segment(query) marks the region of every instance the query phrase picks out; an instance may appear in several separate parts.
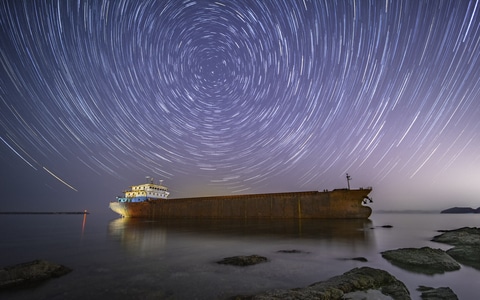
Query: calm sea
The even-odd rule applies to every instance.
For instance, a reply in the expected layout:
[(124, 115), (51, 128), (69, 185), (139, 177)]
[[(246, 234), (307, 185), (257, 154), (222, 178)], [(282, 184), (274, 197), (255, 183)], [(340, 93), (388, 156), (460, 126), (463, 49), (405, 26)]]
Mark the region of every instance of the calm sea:
[[(409, 272), (392, 265), (380, 256), (381, 251), (405, 247), (420, 247), (427, 246), (447, 250), (450, 246), (429, 241), (441, 229), (454, 229), (465, 226), (480, 227), (480, 215), (404, 214), (374, 214), (369, 221), (343, 220), (329, 221), (307, 220), (270, 221), (260, 220), (247, 221), (211, 220), (129, 221), (117, 218), (111, 214), (89, 214), (85, 219), (83, 215), (0, 215), (0, 267), (42, 258), (62, 264), (73, 269), (68, 275), (48, 281), (31, 289), (0, 292), (0, 299), (225, 299), (233, 295), (258, 293), (269, 289), (303, 287), (343, 273), (355, 267), (368, 266), (386, 270), (406, 284), (412, 295), (412, 299), (420, 299), (420, 294), (415, 289), (420, 285), (436, 287), (449, 286), (462, 299), (478, 299), (478, 285), (472, 284), (480, 282), (480, 270), (462, 265), (461, 270), (432, 276)], [(268, 258), (270, 262), (248, 267), (237, 267), (217, 264), (223, 257), (257, 254)], [(345, 259), (354, 257), (366, 257), (368, 263)], [(280, 250), (299, 250), (295, 253), (284, 253)], [(390, 224), (393, 228), (382, 228)]]

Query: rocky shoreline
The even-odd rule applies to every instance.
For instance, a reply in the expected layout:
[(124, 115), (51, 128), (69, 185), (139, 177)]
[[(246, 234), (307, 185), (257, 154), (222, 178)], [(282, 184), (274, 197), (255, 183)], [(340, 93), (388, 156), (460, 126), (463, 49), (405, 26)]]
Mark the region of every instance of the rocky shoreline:
[[(409, 291), (404, 283), (386, 271), (365, 266), (360, 268), (355, 268), (341, 275), (333, 277), (325, 281), (314, 283), (306, 287), (272, 290), (253, 295), (240, 295), (230, 298), (240, 300), (253, 299), (257, 300), (284, 299), (391, 299), (399, 300), (411, 299)], [(459, 229), (444, 231), (439, 235), (433, 237), (431, 241), (452, 245), (451, 249), (445, 251), (428, 247), (416, 248), (403, 248), (381, 252), (382, 257), (397, 267), (413, 272), (427, 274), (435, 274), (447, 272), (453, 272), (461, 268), (461, 264), (471, 266), (480, 270), (480, 228), (465, 227)], [(31, 262), (24, 263), (0, 269), (0, 290), (19, 288), (23, 289), (50, 279), (68, 274), (72, 270), (62, 265), (42, 260), (36, 260)], [(269, 263), (269, 258), (258, 255), (236, 256), (228, 257), (216, 262), (221, 264), (245, 267), (261, 263)], [(454, 292), (448, 287), (428, 287), (420, 285), (417, 290), (421, 292), (422, 299), (458, 299)], [(364, 257), (355, 257), (341, 259), (368, 262)], [(300, 253), (304, 251), (296, 250), (278, 250), (282, 253)]]
[(285, 290), (274, 290), (255, 295), (243, 296), (237, 296), (231, 299), (240, 300), (256, 300), (279, 299), (348, 299), (350, 294), (362, 291), (365, 297), (378, 291), (382, 294), (398, 300), (410, 299), (410, 293), (404, 284), (386, 271), (367, 267), (353, 269), (339, 276), (332, 277), (326, 281), (315, 283), (307, 287)]
[[(398, 300), (411, 299), (410, 294), (405, 284), (386, 271), (369, 267), (362, 267), (353, 269), (339, 276), (334, 277), (322, 282), (315, 283), (307, 287), (266, 291), (255, 295), (239, 295), (230, 299), (238, 300), (308, 299), (393, 299)], [(428, 247), (416, 248), (403, 248), (381, 252), (382, 257), (397, 267), (413, 272), (431, 275), (459, 270), (463, 264), (478, 268), (480, 261), (480, 228), (463, 227), (455, 230), (445, 231), (440, 235), (434, 237), (432, 241), (449, 244), (455, 247), (445, 251)], [(450, 287), (428, 287), (420, 285), (417, 290), (421, 292), (422, 299), (459, 299)], [(256, 255), (246, 256), (230, 257), (218, 262), (240, 266), (253, 265), (257, 259), (259, 263), (268, 262), (267, 258)], [(301, 250), (279, 250), (283, 253), (297, 253)], [(350, 259), (367, 262), (365, 258), (346, 258), (342, 260)], [(392, 228), (392, 226), (385, 226), (385, 228)]]

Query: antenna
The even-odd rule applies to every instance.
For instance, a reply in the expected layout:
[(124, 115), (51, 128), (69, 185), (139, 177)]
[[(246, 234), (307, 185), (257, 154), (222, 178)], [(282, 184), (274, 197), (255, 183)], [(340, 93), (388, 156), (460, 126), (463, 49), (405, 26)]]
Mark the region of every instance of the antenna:
[(351, 177), (347, 172), (346, 174), (347, 184), (348, 190), (350, 190), (350, 183)]

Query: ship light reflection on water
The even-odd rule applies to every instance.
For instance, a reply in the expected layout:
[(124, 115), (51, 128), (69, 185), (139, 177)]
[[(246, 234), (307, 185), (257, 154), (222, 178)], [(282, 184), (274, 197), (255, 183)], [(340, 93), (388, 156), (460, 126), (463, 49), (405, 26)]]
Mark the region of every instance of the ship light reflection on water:
[(166, 228), (159, 227), (157, 222), (154, 222), (146, 220), (140, 220), (123, 218), (119, 218), (110, 222), (108, 227), (109, 235), (120, 242), (127, 250), (129, 252), (146, 255), (151, 251), (156, 251), (165, 247), (167, 232)]
[(83, 237), (85, 230), (86, 222), (86, 218), (88, 213), (87, 210), (84, 210), (83, 218), (82, 223), (82, 232), (81, 230), (82, 237)]
[(109, 236), (120, 243), (127, 252), (144, 256), (155, 255), (161, 252), (183, 251), (187, 248), (199, 248), (196, 251), (203, 247), (210, 251), (220, 251), (212, 249), (233, 243), (249, 243), (258, 240), (258, 244), (263, 244), (270, 240), (274, 244), (280, 241), (304, 239), (310, 240), (314, 243), (321, 241), (330, 243), (333, 236), (336, 244), (347, 245), (352, 249), (365, 249), (371, 247), (373, 237), (369, 228), (373, 227), (370, 220), (356, 219), (332, 220), (296, 219), (280, 220), (253, 219), (248, 221), (235, 219), (185, 219), (151, 220), (128, 218), (119, 218), (110, 222), (108, 226)]

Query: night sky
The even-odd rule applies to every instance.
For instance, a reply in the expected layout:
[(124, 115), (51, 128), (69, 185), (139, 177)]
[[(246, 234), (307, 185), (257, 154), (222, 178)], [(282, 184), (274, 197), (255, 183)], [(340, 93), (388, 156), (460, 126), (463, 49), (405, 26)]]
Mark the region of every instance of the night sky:
[(130, 185), (145, 183), (145, 176), (162, 179), (171, 192), (171, 198), (207, 195), (335, 189), (346, 187), (345, 173), (352, 175), (351, 187), (373, 186), (373, 209), (442, 209), (454, 206), (480, 206), (480, 1), (420, 1), (322, 1), (318, 0), (206, 1), (132, 1), (126, 0), (96, 1), (36, 1), (2, 0), (0, 4), (0, 119), (1, 211), (88, 210), (92, 212), (108, 211), (108, 203)]

